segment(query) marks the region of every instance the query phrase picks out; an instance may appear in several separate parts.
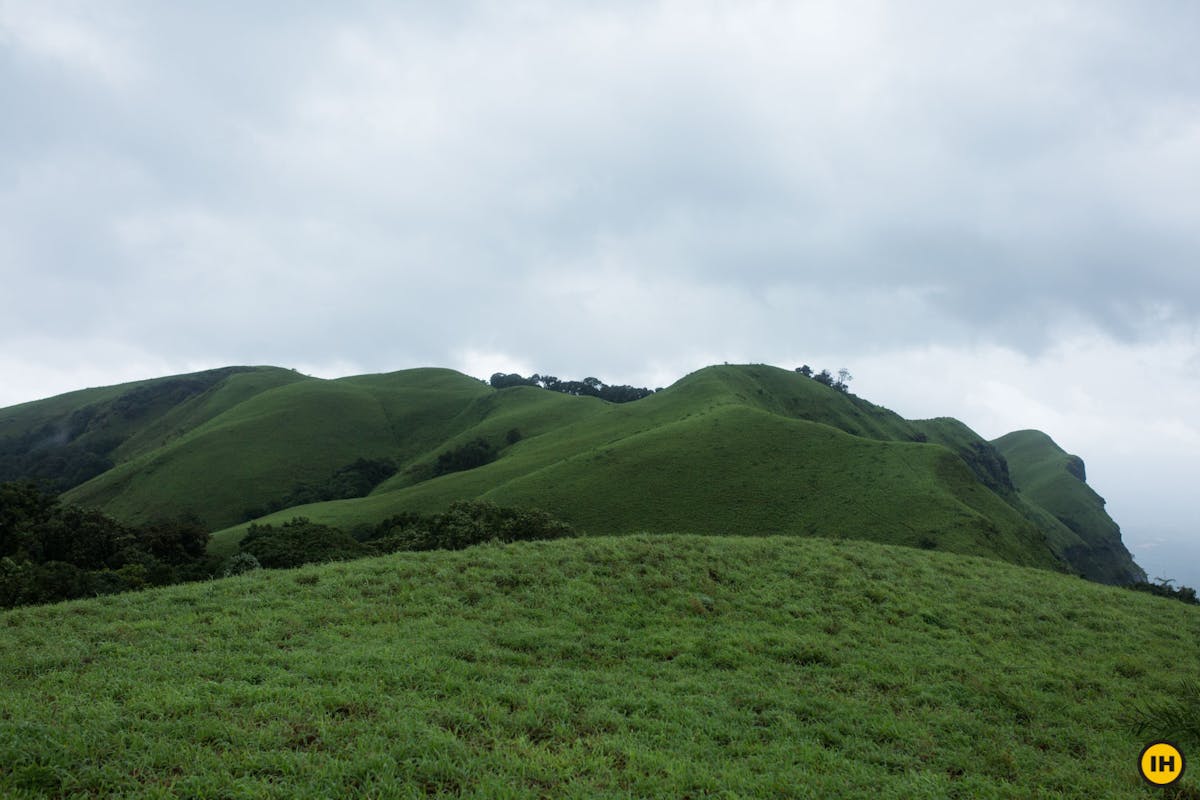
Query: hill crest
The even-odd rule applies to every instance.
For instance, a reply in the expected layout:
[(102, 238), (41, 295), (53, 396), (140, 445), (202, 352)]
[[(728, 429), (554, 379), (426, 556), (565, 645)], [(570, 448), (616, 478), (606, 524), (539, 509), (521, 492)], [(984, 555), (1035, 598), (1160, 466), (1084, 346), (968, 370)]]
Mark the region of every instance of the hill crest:
[[(65, 487), (64, 498), (133, 522), (190, 514), (217, 531), (214, 548), (229, 548), (264, 507), (281, 508), (262, 519), (277, 522), (300, 514), (348, 530), (404, 511), (435, 512), (462, 498), (543, 507), (589, 534), (686, 531), (716, 534), (780, 533), (867, 539), (981, 555), (1037, 566), (1075, 570), (1100, 581), (1127, 582), (1139, 574), (1097, 494), (1039, 478), (1062, 451), (1011, 434), (990, 444), (956, 419), (906, 420), (889, 410), (791, 371), (763, 365), (724, 365), (699, 369), (651, 396), (622, 405), (525, 386), (498, 389), (450, 369), (425, 368), (324, 380), (273, 367), (236, 367), (79, 392), (0, 410), (0, 465), (47, 464), (57, 459), (76, 468), (59, 479), (88, 478)], [(395, 471), (362, 495), (287, 508), (287, 498), (309, 496), (297, 488), (318, 486), (362, 460)], [(470, 469), (439, 472), (448, 455), (468, 447), (481, 454)], [(67, 432), (61, 444), (45, 447), (32, 440), (48, 430)]]

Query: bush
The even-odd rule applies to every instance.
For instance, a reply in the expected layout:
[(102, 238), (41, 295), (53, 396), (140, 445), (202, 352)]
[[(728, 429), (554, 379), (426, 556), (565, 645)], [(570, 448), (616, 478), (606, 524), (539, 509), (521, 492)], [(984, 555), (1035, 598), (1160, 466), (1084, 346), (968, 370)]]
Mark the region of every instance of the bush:
[(376, 536), (368, 543), (374, 552), (384, 553), (406, 550), (460, 549), (488, 541), (506, 542), (551, 539), (573, 535), (573, 528), (542, 510), (506, 508), (484, 501), (460, 501), (453, 504), (443, 513), (425, 517), (410, 513), (390, 518), (379, 525)]
[(477, 438), (458, 447), (440, 454), (434, 466), (434, 475), (438, 476), (449, 473), (473, 469), (491, 462), (497, 457), (497, 450), (483, 438)]
[(25, 572), (26, 581), (22, 603), (47, 603), (84, 597), (90, 595), (88, 573), (73, 564), (57, 561), (50, 561), (42, 564), (35, 565)]
[(240, 552), (226, 560), (223, 572), (223, 577), (230, 577), (261, 569), (262, 567), (258, 559), (250, 553)]
[(151, 524), (141, 530), (139, 538), (142, 547), (159, 560), (168, 564), (179, 565), (190, 563), (204, 556), (209, 538), (208, 532), (196, 521), (160, 521)]
[(1200, 601), (1194, 588), (1186, 586), (1173, 587), (1171, 579), (1160, 579), (1154, 583), (1146, 582), (1139, 582), (1131, 584), (1128, 588), (1138, 591), (1178, 600), (1187, 604), (1200, 605)]
[(240, 545), (241, 552), (254, 556), (263, 568), (287, 568), (309, 563), (352, 559), (370, 554), (370, 550), (341, 530), (312, 522), (305, 518), (296, 518), (277, 528), (270, 525), (252, 525)]

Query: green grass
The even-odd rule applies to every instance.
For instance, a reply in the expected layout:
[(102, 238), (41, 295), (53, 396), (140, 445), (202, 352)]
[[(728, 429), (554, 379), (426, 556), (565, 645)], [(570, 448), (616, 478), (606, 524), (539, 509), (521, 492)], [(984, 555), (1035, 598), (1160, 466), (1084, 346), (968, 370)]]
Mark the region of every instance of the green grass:
[[(184, 375), (176, 375), (112, 386), (81, 390), (0, 410), (0, 440), (48, 426), (60, 433), (71, 427), (71, 416), (77, 412), (86, 412), (89, 419), (87, 427), (78, 438), (78, 444), (115, 444), (115, 454), (120, 461), (134, 439), (144, 448), (159, 444), (204, 419), (228, 408), (253, 394), (303, 377), (288, 370), (272, 367), (229, 367)], [(127, 402), (136, 397), (137, 403)]]
[(628, 536), (477, 547), (463, 552), (412, 553), (0, 613), (0, 797), (622, 797), (1105, 798), (1156, 797), (1135, 774), (1135, 758), (1154, 730), (1133, 734), (1129, 713), (1200, 677), (1194, 644), (1200, 634), (1200, 610), (1179, 603), (989, 560), (865, 543), (790, 537)]
[(115, 456), (118, 461), (125, 461), (164, 446), (212, 419), (266, 391), (309, 379), (293, 371), (271, 367), (259, 367), (252, 371), (235, 373), (203, 393), (171, 407), (169, 410), (138, 426), (130, 436), (116, 449)]
[(1055, 540), (1058, 549), (1090, 579), (1113, 582), (1126, 582), (1146, 579), (1145, 573), (1135, 565), (1120, 543), (1120, 529), (1104, 510), (1105, 500), (1086, 484), (1082, 459), (1065, 453), (1047, 434), (1034, 430), (1023, 430), (1008, 434), (993, 441), (1008, 462), (1013, 480), (1022, 498), (1031, 506), (1044, 512), (1050, 518), (1043, 526)]
[(17, 436), (46, 424), (54, 422), (69, 415), (76, 410), (90, 405), (103, 403), (116, 398), (129, 389), (149, 383), (150, 380), (131, 384), (77, 390), (50, 398), (28, 402), (0, 409), (0, 437)]
[[(706, 367), (641, 401), (618, 405), (526, 387), (494, 390), (475, 379), (446, 369), (420, 369), (326, 381), (274, 368), (199, 374), (211, 386), (182, 400), (165, 393), (130, 418), (103, 412), (84, 437), (119, 439), (113, 468), (64, 494), (66, 501), (94, 507), (132, 524), (192, 516), (214, 531), (214, 553), (233, 553), (249, 512), (282, 500), (298, 485), (321, 484), (339, 469), (361, 458), (391, 460), (399, 470), (367, 497), (286, 509), (260, 521), (277, 524), (298, 515), (348, 529), (406, 511), (434, 513), (461, 499), (489, 499), (503, 504), (541, 506), (586, 532), (824, 533), (1001, 558), (1015, 563), (1074, 569), (1100, 581), (1120, 582), (1140, 575), (1094, 492), (1064, 472), (1054, 445), (1014, 449), (1014, 475), (1023, 476), (1019, 493), (995, 469), (1003, 464), (976, 433), (956, 419), (908, 421), (888, 410), (789, 371), (763, 365)], [(75, 403), (115, 409), (129, 393), (199, 376), (179, 377), (84, 392), (0, 411), (0, 430), (27, 431), (35, 420), (67, 420)], [(430, 479), (438, 455), (479, 437), (499, 447), (499, 459), (483, 467)], [(1024, 479), (1047, 470), (1058, 477), (1048, 483)]]
[[(412, 370), (405, 387), (381, 398), (380, 384), (390, 376), (376, 376), (376, 380), (324, 381), (310, 378), (257, 393), (162, 446), (130, 460), (65, 494), (68, 502), (99, 507), (118, 518), (137, 523), (181, 515), (194, 516), (214, 529), (240, 521), (245, 510), (287, 495), (297, 484), (318, 482), (358, 458), (393, 457), (403, 450), (402, 437), (410, 430), (414, 440), (445, 435), (437, 425), (453, 419), (476, 396), (489, 391), (478, 382), (447, 370)], [(458, 388), (447, 387), (446, 372), (455, 378)]]
[(140, 522), (179, 513), (195, 512), (202, 506), (209, 510), (200, 519), (212, 526), (238, 521), (248, 498), (261, 495), (282, 496), (298, 482), (312, 482), (326, 477), (335, 469), (361, 456), (369, 458), (387, 454), (389, 422), (370, 393), (350, 386), (330, 386), (308, 381), (296, 383), (256, 396), (159, 449), (117, 467), (104, 475), (65, 494), (72, 503), (100, 506), (119, 518)]
[[(404, 511), (435, 512), (462, 498), (491, 500), (503, 505), (542, 507), (587, 533), (619, 533), (639, 531), (733, 534), (759, 532), (799, 535), (828, 534), (997, 557), (1017, 563), (1053, 567), (1059, 563), (1036, 526), (985, 487), (944, 446), (914, 443), (920, 429), (890, 412), (780, 369), (752, 366), (709, 368), (689, 375), (667, 390), (636, 403), (615, 405), (523, 387), (496, 392), (473, 403), (470, 424), (448, 446), (481, 435), (494, 441), (512, 426), (521, 430), (525, 437), (494, 463), (472, 470), (414, 483), (404, 470), (367, 498), (316, 504), (284, 510), (262, 520), (277, 524), (300, 514), (322, 523), (347, 528)], [(215, 534), (212, 551), (231, 555), (246, 526), (239, 525)], [(436, 449), (414, 460), (427, 463)]]

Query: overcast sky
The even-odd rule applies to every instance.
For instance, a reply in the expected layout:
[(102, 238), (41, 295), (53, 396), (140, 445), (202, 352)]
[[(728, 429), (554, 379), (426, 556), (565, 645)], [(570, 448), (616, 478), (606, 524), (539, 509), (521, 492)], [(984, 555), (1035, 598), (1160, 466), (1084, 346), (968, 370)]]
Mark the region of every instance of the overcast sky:
[(327, 377), (437, 364), (484, 377), (500, 369), (659, 387), (712, 362), (850, 367), (856, 393), (910, 417), (955, 415), (987, 437), (1036, 426), (1078, 455), (1147, 571), (1200, 585), (1200, 533), (1194, 499), (1200, 471), (1200, 60), (1194, 56), (1200, 9), (1195, 2), (852, 2), (304, 3), (0, 2), (0, 407), (84, 387), (229, 364), (276, 364)]

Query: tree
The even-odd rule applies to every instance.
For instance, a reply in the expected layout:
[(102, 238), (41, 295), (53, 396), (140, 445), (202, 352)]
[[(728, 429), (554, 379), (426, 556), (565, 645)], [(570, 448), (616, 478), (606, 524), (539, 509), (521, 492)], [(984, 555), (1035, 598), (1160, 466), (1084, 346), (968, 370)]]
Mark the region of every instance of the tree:
[(489, 382), (493, 388), (498, 389), (527, 385), (537, 385), (533, 378), (527, 379), (517, 373), (508, 374), (496, 372), (492, 375)]
[(843, 392), (848, 392), (848, 383), (854, 379), (848, 369), (844, 367), (838, 370), (838, 378), (836, 382), (834, 382), (833, 387)]
[(205, 554), (209, 538), (207, 530), (196, 521), (183, 519), (171, 521), (161, 521), (150, 524), (142, 529), (139, 536), (142, 547), (157, 559), (168, 564), (176, 565), (187, 564), (202, 558)]
[(796, 368), (795, 371), (805, 377), (813, 378), (813, 370), (809, 365), (805, 364), (800, 367)]
[(604, 400), (615, 403), (620, 403), (631, 402), (642, 398), (648, 396), (653, 393), (649, 389), (635, 387), (628, 385), (603, 385), (599, 391), (599, 397)]
[(822, 369), (820, 372), (813, 376), (813, 379), (826, 386), (832, 387), (834, 381), (832, 376), (827, 369)]
[(58, 508), (58, 500), (51, 495), (41, 492), (32, 483), (0, 483), (0, 556), (30, 557), (40, 545), (37, 529), (55, 514)]
[(561, 380), (557, 376), (534, 373), (527, 379), (518, 374), (509, 374), (497, 372), (492, 375), (486, 383), (497, 389), (528, 385), (575, 396), (585, 396), (596, 397), (610, 402), (619, 403), (631, 402), (648, 396), (661, 389), (653, 391), (647, 388), (624, 385), (608, 385), (598, 378), (593, 376), (586, 377), (582, 381), (572, 380)]

